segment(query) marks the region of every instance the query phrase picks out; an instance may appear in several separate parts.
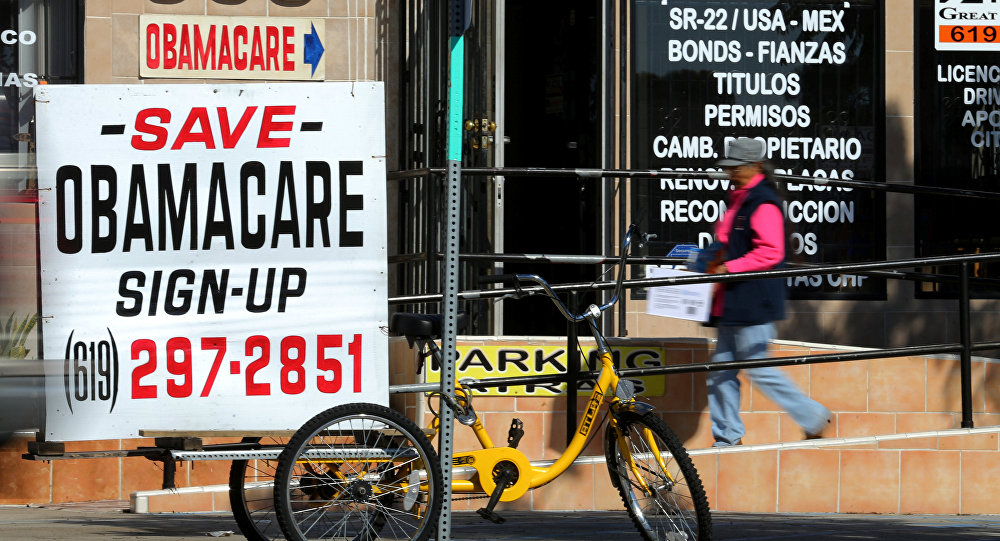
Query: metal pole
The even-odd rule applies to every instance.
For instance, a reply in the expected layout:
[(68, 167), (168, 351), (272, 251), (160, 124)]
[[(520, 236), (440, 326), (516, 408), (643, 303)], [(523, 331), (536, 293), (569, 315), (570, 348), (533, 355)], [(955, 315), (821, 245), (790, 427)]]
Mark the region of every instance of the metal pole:
[(961, 262), (960, 267), (960, 280), (959, 311), (961, 350), (960, 358), (962, 419), (961, 428), (973, 428), (971, 378), (971, 350), (970, 309), (969, 262)]
[[(619, 158), (618, 169), (624, 169), (629, 166), (628, 157), (628, 136), (627, 132), (628, 120), (628, 104), (630, 100), (625, 93), (628, 88), (629, 66), (627, 38), (628, 34), (628, 6), (629, 2), (619, 1), (619, 33), (618, 37), (619, 53), (619, 87), (617, 96), (619, 103)], [(618, 186), (618, 229), (614, 238), (620, 240), (627, 227), (627, 212), (629, 184), (624, 177), (617, 178)], [(616, 336), (621, 337), (627, 336), (626, 301), (628, 294), (623, 291), (619, 306), (615, 307), (618, 318)]]
[[(580, 355), (577, 347), (578, 331), (576, 322), (567, 322), (567, 390), (566, 397), (567, 401), (566, 412), (566, 436), (567, 446), (571, 441), (575, 433), (577, 419), (576, 415), (577, 409), (577, 390), (580, 371)], [(569, 293), (568, 308), (575, 313), (578, 309), (578, 293), (573, 291)]]
[(441, 513), (438, 521), (437, 540), (446, 541), (451, 539), (452, 464), (454, 431), (454, 411), (446, 405), (445, 397), (450, 397), (449, 403), (454, 403), (457, 325), (457, 308), (459, 287), (458, 278), (461, 161), (462, 157), (462, 121), (464, 97), (464, 29), (467, 25), (465, 4), (460, 0), (452, 0), (450, 7), (450, 43), (447, 151), (446, 226), (445, 243), (442, 348), (440, 390), (442, 397), (440, 408), (439, 451), (443, 485)]
[[(456, 343), (457, 321), (458, 266), (457, 261), (457, 226), (459, 219), (459, 197), (458, 174), (461, 162), (449, 160), (449, 172), (447, 192), (447, 219), (446, 254), (444, 265), (445, 288), (443, 300), (442, 358), (441, 369), (440, 390), (442, 397), (453, 397), (447, 403), (453, 403), (456, 375), (457, 347)], [(441, 513), (438, 524), (437, 539), (443, 541), (450, 539), (450, 528), (452, 488), (452, 464), (454, 433), (454, 411), (446, 405), (446, 399), (442, 398), (440, 406), (439, 453), (443, 484)]]

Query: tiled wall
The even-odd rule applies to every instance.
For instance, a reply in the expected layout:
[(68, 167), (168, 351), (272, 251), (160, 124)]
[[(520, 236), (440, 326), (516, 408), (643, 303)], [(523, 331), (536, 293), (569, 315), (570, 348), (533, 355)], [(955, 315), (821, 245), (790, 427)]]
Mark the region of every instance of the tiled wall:
[[(913, 438), (860, 445), (819, 448), (757, 451), (693, 457), (714, 510), (753, 512), (976, 513), (1000, 513), (1000, 500), (992, 496), (994, 487), (1000, 485), (1000, 447), (996, 433), (957, 436)], [(798, 385), (835, 412), (825, 437), (854, 437), (945, 430), (961, 426), (957, 360), (939, 358), (907, 357), (783, 368)], [(162, 465), (142, 458), (107, 458), (38, 462), (21, 460), (26, 441), (17, 439), (0, 448), (0, 504), (12, 504), (125, 499), (134, 491), (159, 489), (162, 481)], [(566, 398), (477, 396), (473, 402), (495, 442), (503, 442), (512, 417), (523, 420), (526, 433), (519, 447), (532, 460), (555, 460), (566, 444)], [(543, 510), (618, 509), (621, 505), (603, 463), (574, 466), (560, 478), (501, 508)], [(703, 374), (668, 375), (666, 396), (649, 399), (690, 450), (711, 446)], [(745, 445), (803, 440), (803, 434), (791, 419), (743, 378), (742, 411), (747, 430)], [(1000, 425), (1000, 361), (976, 358), (972, 370), (974, 422), (977, 427)], [(150, 511), (225, 510), (225, 492), (150, 497)], [(179, 463), (176, 478), (178, 488), (227, 484), (229, 462)], [(391, 383), (396, 384), (414, 381), (414, 358), (404, 339), (390, 341)], [(669, 345), (669, 365), (707, 361), (708, 341), (688, 340)], [(68, 443), (67, 450), (130, 449), (153, 444), (149, 439)], [(393, 395), (393, 406), (427, 422), (422, 395)], [(777, 344), (775, 355), (827, 354), (831, 350), (798, 344)], [(455, 448), (460, 450), (478, 447), (469, 429), (458, 425)], [(481, 508), (483, 499), (454, 501), (455, 510)], [(584, 452), (584, 456), (601, 456), (600, 433)], [(577, 400), (578, 415), (582, 413), (586, 398)]]
[[(127, 500), (132, 492), (161, 489), (163, 480), (163, 464), (140, 457), (55, 460), (46, 462), (22, 460), (21, 455), (26, 452), (28, 438), (16, 437), (0, 447), (0, 504), (53, 503), (104, 500)], [(175, 477), (176, 487), (190, 487), (228, 483), (230, 463), (218, 461), (178, 462)], [(100, 441), (70, 442), (65, 443), (67, 452), (106, 450), (130, 450), (154, 445), (153, 439), (129, 439)], [(205, 444), (239, 441), (219, 438), (203, 440)]]

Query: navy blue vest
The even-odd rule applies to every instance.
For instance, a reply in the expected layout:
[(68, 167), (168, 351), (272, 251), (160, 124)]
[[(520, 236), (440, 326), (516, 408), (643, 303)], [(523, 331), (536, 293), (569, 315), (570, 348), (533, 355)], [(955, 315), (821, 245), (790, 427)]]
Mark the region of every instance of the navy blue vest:
[[(725, 285), (723, 313), (717, 324), (729, 326), (745, 326), (763, 324), (785, 318), (786, 279), (781, 278), (730, 282)], [(782, 205), (778, 194), (769, 180), (765, 179), (750, 190), (734, 218), (727, 249), (727, 259), (736, 259), (746, 254), (752, 247), (753, 234), (750, 228), (750, 218), (761, 204), (772, 203), (781, 211)], [(784, 267), (784, 259), (775, 268)]]

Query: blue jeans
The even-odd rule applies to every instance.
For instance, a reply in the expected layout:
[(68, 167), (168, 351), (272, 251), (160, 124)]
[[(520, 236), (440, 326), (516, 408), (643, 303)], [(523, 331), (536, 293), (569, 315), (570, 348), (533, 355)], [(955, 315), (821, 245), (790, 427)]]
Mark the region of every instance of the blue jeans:
[[(818, 434), (826, 426), (830, 416), (829, 410), (807, 396), (793, 384), (781, 370), (775, 367), (761, 367), (747, 370), (753, 384), (769, 398), (790, 414), (793, 419), (808, 434)], [(734, 445), (745, 435), (745, 428), (740, 417), (740, 383), (737, 378), (738, 370), (710, 371), (707, 376), (709, 408), (713, 434), (717, 445)], [(752, 326), (719, 326), (718, 331), (718, 342), (711, 361), (717, 362), (766, 358), (768, 344), (775, 336), (774, 324), (769, 323)]]

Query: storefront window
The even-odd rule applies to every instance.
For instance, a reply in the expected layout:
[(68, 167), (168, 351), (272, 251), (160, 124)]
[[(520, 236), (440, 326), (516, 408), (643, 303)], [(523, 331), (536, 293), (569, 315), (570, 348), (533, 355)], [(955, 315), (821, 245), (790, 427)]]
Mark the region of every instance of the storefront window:
[[(723, 154), (727, 140), (743, 136), (763, 139), (768, 158), (782, 175), (878, 182), (884, 178), (883, 145), (882, 2), (774, 1), (635, 0), (633, 18), (632, 168), (707, 172)], [(784, 182), (790, 260), (805, 263), (853, 262), (885, 259), (885, 203), (881, 192)], [(632, 216), (644, 229), (659, 235), (650, 246), (650, 255), (665, 255), (678, 244), (709, 244), (716, 224), (725, 211), (727, 182), (707, 174), (697, 179), (632, 181)], [(885, 281), (846, 274), (790, 279), (792, 298), (884, 299)]]
[(80, 19), (82, 11), (82, 2), (59, 0), (0, 0), (0, 118), (0, 178), (3, 190), (20, 190), (33, 187), (32, 168), (33, 164), (32, 121), (34, 116), (33, 89), (40, 84), (76, 83), (81, 81), (80, 34)]
[[(995, 3), (974, 3), (917, 1), (916, 61), (915, 66), (917, 148), (915, 152), (916, 178), (917, 185), (996, 192), (1000, 192), (1000, 62), (996, 21), (975, 17), (980, 14), (996, 16), (1000, 11)], [(915, 200), (915, 244), (917, 257), (1000, 251), (1000, 229), (995, 225), (997, 201), (943, 196), (917, 196)], [(918, 286), (918, 296), (956, 296), (956, 284), (922, 282)], [(1000, 278), (1000, 264), (983, 262), (972, 267), (974, 277)], [(1000, 293), (996, 288), (977, 288), (973, 285), (975, 296), (997, 298)], [(955, 266), (923, 270), (954, 274)], [(944, 45), (937, 30), (945, 26)]]
[[(40, 84), (61, 84), (82, 82), (81, 49), (83, 2), (75, 0), (0, 0), (0, 247), (0, 317), (11, 318), (17, 323), (34, 316), (38, 310), (35, 202), (34, 90)], [(19, 355), (36, 356), (38, 350), (33, 332), (25, 341)]]

